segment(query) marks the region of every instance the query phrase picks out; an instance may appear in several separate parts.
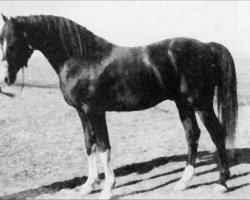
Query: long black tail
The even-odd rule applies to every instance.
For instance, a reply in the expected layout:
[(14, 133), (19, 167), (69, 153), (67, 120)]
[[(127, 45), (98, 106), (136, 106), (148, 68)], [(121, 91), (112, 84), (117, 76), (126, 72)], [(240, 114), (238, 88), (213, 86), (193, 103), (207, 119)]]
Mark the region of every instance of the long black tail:
[(232, 56), (228, 49), (222, 45), (214, 42), (208, 43), (208, 44), (214, 52), (217, 58), (217, 64), (220, 69), (221, 74), (220, 79), (217, 90), (217, 98), (218, 114), (220, 121), (226, 130), (227, 134), (227, 145), (231, 155), (230, 156), (234, 157), (235, 137), (237, 125), (238, 115), (238, 107), (237, 86), (237, 82), (235, 66)]

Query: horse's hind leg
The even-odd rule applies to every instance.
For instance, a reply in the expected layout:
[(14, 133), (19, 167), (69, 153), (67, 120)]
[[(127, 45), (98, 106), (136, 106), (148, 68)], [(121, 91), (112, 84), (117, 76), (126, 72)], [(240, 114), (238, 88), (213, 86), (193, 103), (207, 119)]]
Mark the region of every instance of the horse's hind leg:
[(220, 177), (216, 186), (215, 189), (220, 191), (224, 193), (227, 189), (226, 181), (229, 179), (230, 175), (228, 161), (225, 145), (226, 130), (224, 128), (220, 123), (214, 112), (213, 106), (212, 103), (209, 103), (197, 108), (197, 111), (201, 119), (209, 133), (217, 149), (220, 162)]
[(182, 177), (176, 184), (174, 189), (180, 191), (178, 190), (183, 190), (187, 188), (188, 187), (191, 180), (194, 175), (194, 167), (197, 154), (198, 141), (200, 136), (200, 130), (197, 124), (194, 108), (188, 102), (185, 98), (182, 99), (176, 102), (176, 103), (183, 126), (185, 130), (187, 142), (188, 142), (188, 155), (187, 164), (182, 176)]
[(95, 156), (97, 151), (99, 153), (104, 170), (105, 176), (105, 181), (104, 188), (100, 195), (100, 199), (107, 199), (111, 198), (111, 189), (113, 188), (115, 181), (114, 173), (110, 165), (110, 145), (109, 141), (107, 128), (105, 114), (104, 112), (100, 112), (89, 110), (88, 112), (78, 111), (80, 117), (83, 125), (85, 138), (85, 142), (87, 153), (89, 157), (88, 161), (89, 163), (89, 174), (88, 178), (86, 182), (82, 187), (80, 191), (81, 194), (85, 194), (89, 193), (94, 189), (94, 185), (98, 180), (98, 175), (96, 165), (96, 160)]

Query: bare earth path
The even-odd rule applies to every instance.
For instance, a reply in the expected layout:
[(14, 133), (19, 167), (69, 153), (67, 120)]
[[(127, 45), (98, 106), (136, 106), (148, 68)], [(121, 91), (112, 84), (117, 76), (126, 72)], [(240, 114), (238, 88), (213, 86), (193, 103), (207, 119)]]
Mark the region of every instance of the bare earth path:
[[(213, 185), (219, 175), (216, 165), (217, 161), (214, 155), (215, 148), (208, 134), (198, 119), (202, 132), (199, 147), (199, 155), (197, 161), (196, 175), (192, 181), (189, 189), (182, 192), (174, 192), (173, 188), (175, 183), (180, 177), (185, 165), (187, 146), (183, 129), (178, 117), (177, 111), (173, 102), (166, 101), (153, 108), (141, 112), (119, 113), (111, 112), (107, 114), (108, 126), (112, 148), (112, 163), (117, 179), (116, 187), (113, 191), (115, 199), (137, 199), (168, 198), (172, 199), (181, 198), (202, 198), (206, 199), (215, 198), (230, 199), (249, 198), (250, 192), (250, 133), (249, 129), (250, 107), (250, 96), (249, 71), (250, 60), (240, 60), (236, 61), (239, 83), (239, 100), (240, 104), (239, 115), (239, 130), (236, 141), (238, 162), (231, 165), (232, 178), (228, 183), (230, 190), (225, 194), (217, 194), (213, 192)], [(14, 99), (1, 95), (0, 100), (1, 113), (0, 118), (0, 199), (22, 198), (53, 199), (96, 199), (101, 186), (97, 186), (95, 193), (81, 197), (78, 193), (79, 186), (86, 180), (87, 168), (87, 158), (85, 150), (81, 125), (75, 110), (65, 103), (58, 87), (58, 79), (44, 58), (32, 58), (25, 74), (27, 85), (21, 95)], [(18, 93), (19, 88), (15, 87), (9, 90)], [(104, 178), (100, 170), (100, 178)]]

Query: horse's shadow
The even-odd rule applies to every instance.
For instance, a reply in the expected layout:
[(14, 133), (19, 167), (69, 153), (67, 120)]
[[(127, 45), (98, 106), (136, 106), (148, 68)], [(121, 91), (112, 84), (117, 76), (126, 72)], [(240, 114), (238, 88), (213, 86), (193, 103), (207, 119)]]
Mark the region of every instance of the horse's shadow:
[[(73, 179), (54, 183), (37, 188), (23, 191), (0, 197), (0, 199), (19, 199), (34, 198), (40, 195), (45, 194), (53, 194), (63, 189), (73, 189), (81, 185), (86, 181), (87, 177), (83, 176), (84, 177), (77, 177)], [(144, 174), (149, 172), (153, 169), (158, 167), (163, 166), (170, 162), (179, 162), (186, 161), (186, 155), (182, 154), (169, 157), (160, 157), (147, 161), (139, 163), (135, 163), (119, 167), (114, 170), (115, 176), (117, 177), (126, 176), (133, 173)], [(206, 165), (217, 163), (215, 154), (207, 151), (203, 151), (198, 153), (198, 157), (200, 161), (196, 165), (196, 167), (200, 167)], [(243, 163), (250, 164), (250, 148), (243, 148), (241, 149), (236, 149), (236, 155), (237, 161), (231, 163), (231, 166), (235, 166)], [(118, 198), (139, 193), (143, 193), (152, 191), (158, 189), (175, 182), (178, 180), (178, 177), (163, 184), (154, 187), (149, 189), (135, 191), (119, 196)], [(167, 172), (149, 177), (147, 180), (182, 172), (185, 168), (181, 167), (168, 172)], [(136, 184), (140, 182), (145, 181), (145, 179), (141, 179), (137, 180), (134, 180), (115, 187), (118, 188), (123, 186), (127, 186)], [(216, 171), (217, 171), (217, 167), (201, 172), (195, 174), (198, 176)], [(233, 191), (246, 186), (250, 184), (250, 183), (246, 183), (241, 185), (230, 188), (229, 192)], [(231, 176), (231, 180), (239, 177), (246, 176), (250, 174), (250, 172), (246, 172), (241, 174)], [(195, 188), (204, 185), (210, 185), (214, 183), (214, 181), (205, 183), (193, 185), (189, 188)], [(99, 175), (101, 179), (105, 178), (103, 173)]]

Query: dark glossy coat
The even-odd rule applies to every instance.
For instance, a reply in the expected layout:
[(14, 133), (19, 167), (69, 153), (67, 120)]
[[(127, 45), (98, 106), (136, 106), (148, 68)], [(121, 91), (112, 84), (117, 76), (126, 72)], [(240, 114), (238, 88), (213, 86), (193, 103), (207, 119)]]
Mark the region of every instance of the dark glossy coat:
[[(188, 146), (188, 165), (194, 165), (196, 156), (200, 131), (196, 121), (195, 110), (199, 115), (217, 148), (221, 164), (219, 183), (225, 185), (229, 177), (228, 163), (225, 145), (226, 136), (228, 136), (230, 143), (233, 144), (237, 121), (237, 111), (238, 107), (235, 66), (230, 52), (223, 46), (217, 43), (203, 43), (197, 40), (188, 38), (174, 38), (165, 40), (145, 46), (137, 47), (122, 47), (111, 43), (95, 35), (83, 27), (70, 20), (60, 17), (40, 15), (42, 16), (16, 17), (6, 21), (0, 36), (1, 44), (5, 39), (8, 45), (6, 54), (4, 58), (8, 63), (8, 76), (5, 82), (12, 84), (19, 69), (25, 65), (34, 49), (41, 51), (51, 64), (59, 76), (61, 89), (66, 102), (71, 106), (75, 107), (81, 119), (84, 131), (86, 148), (89, 155), (94, 150), (104, 151), (110, 148), (105, 113), (107, 111), (132, 111), (150, 108), (167, 99), (175, 101), (187, 136)], [(214, 91), (217, 85), (218, 89), (217, 93), (220, 122), (214, 112), (213, 105)]]

